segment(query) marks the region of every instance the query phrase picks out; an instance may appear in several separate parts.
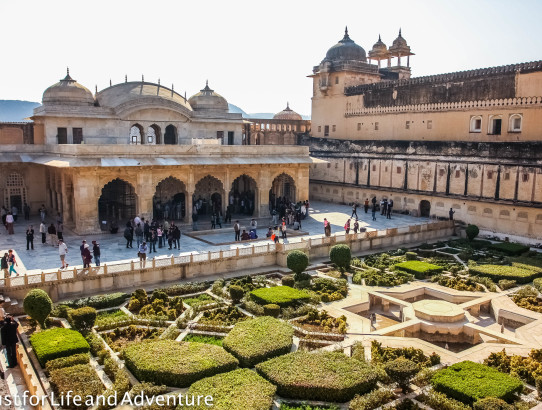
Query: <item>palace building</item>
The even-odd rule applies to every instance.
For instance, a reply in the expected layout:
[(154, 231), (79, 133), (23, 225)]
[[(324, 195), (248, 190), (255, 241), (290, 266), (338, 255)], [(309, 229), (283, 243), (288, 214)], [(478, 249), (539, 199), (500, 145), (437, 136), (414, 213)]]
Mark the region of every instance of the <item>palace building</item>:
[(447, 218), (451, 207), (455, 218), (490, 230), (542, 238), (542, 61), (420, 77), (411, 77), (410, 57), (414, 55), (401, 32), (388, 49), (380, 37), (368, 54), (345, 33), (344, 37), (328, 50), (322, 62), (313, 68), (312, 127), (312, 138), (303, 138), (304, 143), (310, 146), (311, 155), (327, 161), (310, 166), (310, 198), (347, 203), (373, 198), (393, 198), (395, 210), (426, 216)]
[[(291, 145), (286, 153), (282, 146), (265, 145), (265, 141), (255, 138), (251, 147), (248, 134), (251, 124), (239, 114), (229, 112), (227, 100), (206, 85), (200, 92), (188, 98), (160, 84), (142, 81), (113, 85), (94, 94), (72, 78), (69, 73), (64, 78), (44, 91), (41, 105), (34, 110), (31, 123), (0, 123), (0, 184), (3, 191), (3, 203), (8, 209), (15, 205), (20, 211), (27, 202), (35, 215), (44, 203), (50, 215), (62, 214), (65, 224), (79, 233), (95, 232), (108, 223), (115, 221), (120, 225), (137, 215), (147, 218), (168, 218), (190, 223), (194, 212), (206, 222), (214, 212), (225, 214), (226, 207), (231, 204), (235, 212), (258, 217), (269, 215), (271, 205), (276, 198), (285, 197), (292, 201), (308, 199), (309, 152), (307, 147)], [(267, 143), (296, 144), (296, 132), (307, 132), (305, 121), (276, 119), (275, 135)]]

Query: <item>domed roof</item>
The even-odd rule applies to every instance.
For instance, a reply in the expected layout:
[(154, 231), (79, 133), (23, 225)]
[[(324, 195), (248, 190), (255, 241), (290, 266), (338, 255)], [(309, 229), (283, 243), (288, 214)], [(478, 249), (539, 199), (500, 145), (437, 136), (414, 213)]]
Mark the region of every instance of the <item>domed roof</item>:
[(200, 90), (200, 92), (190, 97), (188, 101), (194, 110), (216, 110), (228, 112), (229, 108), (227, 100), (223, 97), (210, 88), (207, 81), (204, 89)]
[(51, 105), (65, 104), (72, 105), (94, 105), (94, 98), (90, 90), (78, 83), (70, 77), (68, 68), (66, 77), (55, 84), (46, 89), (43, 94), (42, 101), (44, 105), (50, 104)]
[(366, 62), (366, 52), (361, 46), (357, 45), (354, 41), (350, 39), (347, 28), (346, 27), (344, 38), (335, 45), (328, 50), (326, 54), (325, 60), (331, 60), (329, 61), (340, 60), (353, 60)]
[(373, 46), (373, 47), (369, 53), (369, 57), (372, 58), (378, 59), (379, 58), (387, 58), (388, 54), (388, 50), (386, 44), (381, 41), (381, 39), (380, 34), (378, 40)]
[(392, 46), (390, 46), (389, 50), (392, 54), (396, 56), (399, 53), (404, 56), (409, 54), (413, 55), (410, 50), (410, 46), (408, 46), (407, 41), (403, 38), (401, 33), (401, 29), (400, 28), (398, 37), (394, 40)]
[(289, 108), (289, 103), (287, 103), (287, 107), (282, 111), (274, 115), (273, 119), (288, 120), (302, 120), (302, 116)]

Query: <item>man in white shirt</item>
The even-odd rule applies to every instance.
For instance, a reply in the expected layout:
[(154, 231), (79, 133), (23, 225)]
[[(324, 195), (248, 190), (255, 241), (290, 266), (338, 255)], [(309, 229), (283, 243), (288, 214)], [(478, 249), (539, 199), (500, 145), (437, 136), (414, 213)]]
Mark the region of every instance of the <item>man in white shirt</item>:
[(68, 251), (67, 245), (62, 241), (64, 240), (60, 240), (58, 241), (59, 245), (58, 247), (59, 251), (59, 254), (62, 265), (60, 269), (64, 269), (68, 267), (69, 265), (70, 264), (66, 263), (65, 258)]

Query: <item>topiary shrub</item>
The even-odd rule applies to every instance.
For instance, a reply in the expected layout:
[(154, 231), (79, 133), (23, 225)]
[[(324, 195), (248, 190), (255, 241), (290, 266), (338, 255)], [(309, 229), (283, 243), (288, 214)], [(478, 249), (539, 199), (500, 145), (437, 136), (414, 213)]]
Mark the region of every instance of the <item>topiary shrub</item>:
[(474, 403), (474, 410), (514, 410), (514, 406), (507, 403), (504, 400), (492, 397), (488, 397), (478, 401)]
[(405, 255), (407, 261), (410, 261), (417, 260), (418, 255), (414, 252), (406, 252)]
[(348, 409), (351, 410), (360, 410), (375, 409), (380, 407), (386, 404), (395, 399), (395, 394), (389, 389), (383, 388), (381, 389), (374, 390), (364, 395), (358, 396), (360, 395), (355, 396), (353, 400), (350, 403)]
[(91, 330), (95, 323), (97, 315), (96, 309), (89, 307), (85, 307), (81, 308), (70, 311), (69, 315), (69, 319), (72, 326), (76, 329), (80, 331), (87, 331)]
[(237, 285), (230, 285), (229, 288), (229, 293), (231, 298), (234, 303), (239, 303), (242, 298), (243, 298), (244, 294), (244, 290), (241, 286)]
[(307, 255), (303, 252), (299, 250), (293, 250), (288, 253), (287, 258), (287, 267), (294, 272), (295, 281), (303, 280), (301, 277), (301, 275), (306, 268), (308, 267), (309, 263), (309, 259)]
[(388, 362), (384, 365), (384, 369), (390, 378), (395, 382), (402, 388), (404, 393), (408, 387), (410, 383), (411, 378), (420, 370), (417, 364), (410, 360), (401, 357), (392, 361)]
[(333, 246), (330, 251), (329, 256), (332, 263), (333, 263), (343, 272), (350, 266), (351, 256), (351, 250), (347, 245), (343, 244), (339, 244)]
[(281, 280), (281, 284), (284, 286), (294, 287), (295, 285), (295, 281), (294, 277), (290, 276), (283, 276)]
[(43, 329), (47, 328), (45, 322), (47, 318), (52, 310), (53, 304), (51, 299), (48, 294), (44, 291), (40, 289), (32, 289), (25, 297), (23, 303), (23, 308), (26, 314), (39, 323), (41, 328)]
[(276, 318), (279, 316), (280, 312), (280, 306), (275, 304), (268, 304), (263, 306), (264, 310), (264, 315), (266, 316), (270, 316)]
[(466, 233), (467, 237), (470, 241), (472, 241), (477, 237), (479, 233), (479, 229), (477, 225), (475, 225), (469, 224), (466, 229)]
[(32, 334), (30, 341), (38, 360), (43, 367), (50, 360), (82, 353), (87, 353), (90, 349), (89, 344), (81, 334), (75, 330), (62, 328), (56, 328)]

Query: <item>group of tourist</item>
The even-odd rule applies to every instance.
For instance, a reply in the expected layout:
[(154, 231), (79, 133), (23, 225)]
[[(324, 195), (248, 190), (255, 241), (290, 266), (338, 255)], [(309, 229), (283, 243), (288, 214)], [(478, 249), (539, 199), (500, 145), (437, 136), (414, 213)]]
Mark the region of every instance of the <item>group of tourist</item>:
[[(91, 254), (90, 245), (85, 241), (87, 240), (83, 240), (79, 248), (80, 250), (80, 254), (84, 270), (85, 269), (89, 269), (93, 258), (95, 263), (96, 267), (100, 266), (101, 253), (100, 244), (95, 240), (92, 241), (92, 252)], [(68, 252), (68, 248), (66, 244), (60, 237), (58, 240), (58, 248), (60, 260), (62, 264), (60, 269), (64, 269), (68, 268), (69, 264), (67, 263), (66, 258)]]

